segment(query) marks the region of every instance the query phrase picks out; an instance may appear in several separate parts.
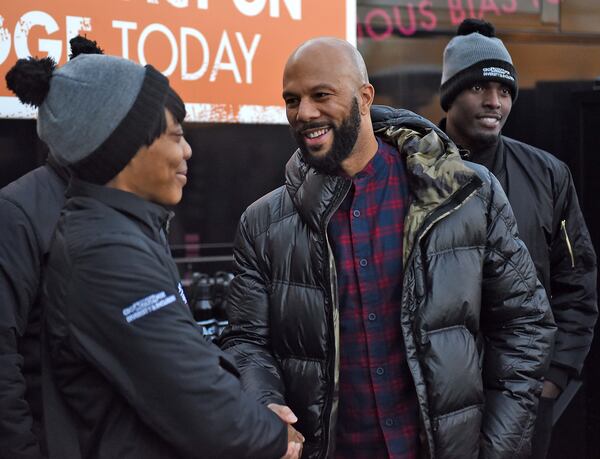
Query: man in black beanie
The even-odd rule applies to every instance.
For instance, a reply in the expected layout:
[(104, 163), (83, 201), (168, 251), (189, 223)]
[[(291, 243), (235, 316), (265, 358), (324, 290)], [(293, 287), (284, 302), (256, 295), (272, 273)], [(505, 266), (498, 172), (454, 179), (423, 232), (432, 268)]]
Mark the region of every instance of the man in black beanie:
[(520, 236), (528, 248), (536, 266), (538, 276), (548, 295), (558, 329), (549, 369), (546, 375), (535, 427), (532, 449), (534, 458), (546, 458), (550, 441), (554, 402), (571, 380), (580, 374), (593, 337), (593, 330), (597, 317), (596, 258), (580, 208), (570, 172), (566, 165), (547, 152), (501, 135), (501, 131), (517, 97), (518, 89), (517, 75), (511, 57), (501, 40), (494, 36), (494, 27), (489, 23), (469, 18), (460, 25), (457, 36), (450, 41), (444, 52), (442, 83), (440, 90), (442, 107), (448, 114), (440, 126), (460, 146), (464, 159), (484, 165), (496, 175), (508, 197), (516, 218)]
[(125, 59), (102, 55), (81, 54), (58, 69), (51, 59), (20, 59), (7, 75), (7, 84), (23, 102), (39, 107), (37, 127), (40, 138), (49, 146), (52, 157), (72, 173), (65, 206), (57, 225), (44, 276), (43, 296), (44, 312), (42, 357), (45, 424), (50, 458), (280, 458), (298, 458), (303, 437), (268, 409), (259, 405), (243, 392), (238, 371), (232, 360), (215, 346), (204, 340), (189, 310), (176, 267), (170, 255), (165, 235), (173, 213), (166, 208), (180, 202), (192, 149), (183, 136), (184, 103), (170, 87), (167, 79), (151, 66), (141, 66)]

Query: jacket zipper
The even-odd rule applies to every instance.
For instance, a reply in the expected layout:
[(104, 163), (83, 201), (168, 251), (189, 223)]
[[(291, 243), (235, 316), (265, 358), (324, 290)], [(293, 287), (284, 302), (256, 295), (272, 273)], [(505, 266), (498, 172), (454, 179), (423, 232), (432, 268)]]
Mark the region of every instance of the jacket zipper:
[(570, 257), (571, 261), (571, 267), (575, 269), (575, 261), (571, 243), (567, 232), (566, 224), (566, 220), (562, 220), (561, 223), (561, 228), (564, 234), (566, 243)]
[[(425, 220), (418, 232), (418, 236), (413, 248), (416, 246), (429, 231), (433, 226), (433, 225), (449, 215), (464, 205), (475, 192), (481, 187), (482, 183), (480, 179), (476, 177), (469, 182), (461, 189), (454, 194), (447, 203), (443, 204), (432, 212)], [(444, 211), (444, 208), (448, 208), (449, 209)], [(438, 215), (435, 215), (440, 212), (442, 212)]]
[[(452, 199), (431, 212), (417, 232), (416, 240), (413, 244), (405, 267), (410, 265), (415, 253), (415, 249), (424, 237), (435, 224), (460, 208), (475, 194), (482, 184), (480, 179), (477, 176), (468, 183), (451, 198)], [(438, 420), (430, 419), (429, 413), (423, 413), (423, 417), (427, 417), (430, 421), (432, 432), (438, 431), (439, 424)], [(413, 299), (413, 303), (408, 305), (408, 311), (411, 317), (416, 309), (416, 303)], [(432, 458), (434, 457), (433, 448), (434, 444), (429, 444), (429, 437), (427, 448)], [(412, 380), (416, 385), (416, 379), (411, 369)], [(405, 339), (404, 346), (408, 345)], [(406, 286), (403, 285), (403, 291)]]

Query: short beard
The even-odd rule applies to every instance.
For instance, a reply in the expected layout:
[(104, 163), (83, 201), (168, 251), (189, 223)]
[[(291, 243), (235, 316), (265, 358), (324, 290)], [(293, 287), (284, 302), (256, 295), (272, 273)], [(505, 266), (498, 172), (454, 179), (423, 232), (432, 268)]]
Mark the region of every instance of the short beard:
[(308, 149), (301, 133), (304, 130), (323, 126), (323, 123), (307, 123), (292, 131), (293, 134), (307, 164), (323, 174), (332, 175), (339, 175), (343, 170), (341, 164), (345, 159), (349, 157), (356, 143), (360, 131), (361, 117), (359, 107), (358, 100), (354, 97), (350, 113), (347, 118), (343, 120), (339, 127), (331, 126), (333, 133), (333, 142), (331, 148), (323, 156), (317, 157), (312, 154)]
[(472, 140), (472, 148), (476, 150), (484, 150), (490, 148), (494, 146), (498, 143), (501, 133), (497, 135), (491, 134), (483, 134), (475, 136)]

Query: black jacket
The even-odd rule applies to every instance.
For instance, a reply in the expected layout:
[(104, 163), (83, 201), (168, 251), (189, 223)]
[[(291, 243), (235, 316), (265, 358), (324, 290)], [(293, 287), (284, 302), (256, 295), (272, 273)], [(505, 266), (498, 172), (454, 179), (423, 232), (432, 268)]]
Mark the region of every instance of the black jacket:
[[(491, 171), (503, 177), (502, 182), (516, 218), (520, 237), (525, 243), (535, 264), (538, 276), (547, 293), (558, 329), (556, 334), (550, 368), (545, 377), (564, 389), (569, 379), (580, 374), (592, 341), (594, 326), (598, 316), (597, 297), (597, 261), (586, 224), (580, 209), (574, 184), (568, 166), (546, 151), (501, 135), (495, 155), (502, 160), (496, 162), (497, 170)], [(473, 161), (478, 159), (464, 151)]]
[[(178, 271), (167, 247), (164, 230), (171, 214), (162, 207), (125, 192), (74, 180), (68, 192), (70, 196), (58, 224), (47, 267), (44, 300), (46, 310), (45, 327), (53, 378), (75, 424), (81, 457), (114, 459), (139, 458), (279, 458), (287, 449), (287, 428), (275, 414), (259, 405), (242, 391), (234, 363), (218, 348), (204, 339), (190, 312), (181, 287)], [(64, 431), (58, 440), (73, 441)]]
[[(402, 327), (407, 359), (417, 392), (425, 448), (431, 458), (526, 458), (541, 386), (555, 329), (544, 291), (537, 279), (532, 261), (516, 234), (515, 221), (504, 193), (495, 178), (483, 167), (462, 162), (455, 146), (433, 126), (405, 111), (380, 108), (373, 113), (377, 135), (396, 145), (406, 157), (412, 200), (405, 223)], [(227, 305), (230, 324), (222, 336), (221, 345), (237, 359), (244, 387), (264, 403), (287, 403), (299, 418), (298, 428), (306, 437), (304, 457), (321, 458), (333, 456), (337, 408), (338, 361), (339, 325), (335, 262), (327, 237), (327, 223), (352, 185), (349, 179), (321, 174), (308, 167), (297, 151), (286, 165), (286, 184), (253, 203), (242, 215), (234, 251), (237, 275), (231, 284)]]
[(34, 170), (0, 190), (0, 459), (37, 458), (44, 454), (45, 445), (43, 439), (39, 339), (41, 316), (40, 299), (42, 267), (48, 254), (52, 234), (65, 200), (64, 196), (67, 180), (67, 172), (49, 163)]
[(567, 166), (545, 151), (503, 136), (499, 147), (504, 149), (507, 174), (507, 194), (516, 218), (520, 236), (528, 248), (535, 264), (539, 278), (547, 292), (556, 324), (558, 328), (554, 344), (550, 369), (546, 377), (564, 388), (568, 378), (580, 374), (592, 341), (594, 326), (598, 316), (597, 297), (597, 261), (588, 230), (581, 212), (572, 178)]

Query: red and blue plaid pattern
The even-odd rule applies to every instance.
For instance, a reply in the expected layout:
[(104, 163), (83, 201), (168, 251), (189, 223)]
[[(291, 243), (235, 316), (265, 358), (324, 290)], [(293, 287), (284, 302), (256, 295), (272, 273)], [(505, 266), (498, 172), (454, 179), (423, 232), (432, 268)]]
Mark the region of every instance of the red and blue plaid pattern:
[(337, 427), (336, 458), (360, 459), (393, 458), (416, 459), (418, 452), (418, 413), (415, 389), (407, 366), (400, 323), (402, 284), (402, 245), (404, 220), (408, 204), (408, 187), (402, 159), (395, 148), (380, 141), (376, 155), (363, 170), (353, 178), (353, 186), (344, 202), (331, 219), (328, 229), (336, 260), (340, 305), (340, 401)]

